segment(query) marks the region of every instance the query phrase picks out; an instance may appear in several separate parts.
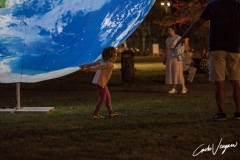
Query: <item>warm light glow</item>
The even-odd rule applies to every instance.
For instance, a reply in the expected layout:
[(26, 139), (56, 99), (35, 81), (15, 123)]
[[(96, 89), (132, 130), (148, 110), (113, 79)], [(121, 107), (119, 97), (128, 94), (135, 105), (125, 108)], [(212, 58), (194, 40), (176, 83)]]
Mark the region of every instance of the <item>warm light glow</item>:
[[(165, 6), (165, 2), (160, 2), (161, 7), (162, 6)], [(167, 1), (166, 6), (170, 7), (171, 4), (168, 2)]]

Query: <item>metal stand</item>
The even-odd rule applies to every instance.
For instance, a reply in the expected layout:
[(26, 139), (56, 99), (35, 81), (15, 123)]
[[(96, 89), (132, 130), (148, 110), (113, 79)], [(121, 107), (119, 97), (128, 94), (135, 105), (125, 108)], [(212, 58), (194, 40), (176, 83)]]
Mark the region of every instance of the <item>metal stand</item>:
[(20, 83), (16, 83), (16, 110), (20, 110)]
[(0, 113), (47, 113), (52, 112), (54, 111), (54, 107), (25, 107), (21, 108), (20, 101), (20, 82), (16, 83), (16, 109), (10, 109), (8, 108), (4, 109), (0, 109)]

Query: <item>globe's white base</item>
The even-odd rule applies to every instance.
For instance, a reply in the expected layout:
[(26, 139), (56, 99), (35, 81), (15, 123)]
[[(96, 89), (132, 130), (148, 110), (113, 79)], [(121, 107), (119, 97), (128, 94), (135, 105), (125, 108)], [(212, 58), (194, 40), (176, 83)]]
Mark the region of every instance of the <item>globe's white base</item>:
[(35, 113), (40, 114), (53, 112), (54, 111), (54, 107), (25, 107), (18, 109), (12, 108), (8, 108), (0, 109), (0, 113), (13, 113), (11, 114), (16, 113)]

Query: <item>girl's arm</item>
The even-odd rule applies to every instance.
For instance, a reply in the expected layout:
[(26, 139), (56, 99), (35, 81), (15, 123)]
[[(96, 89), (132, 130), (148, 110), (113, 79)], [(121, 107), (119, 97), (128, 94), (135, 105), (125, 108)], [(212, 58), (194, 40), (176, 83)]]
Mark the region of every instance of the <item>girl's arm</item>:
[(107, 63), (101, 63), (97, 65), (89, 67), (89, 71), (94, 71), (106, 69), (112, 67), (113, 68), (114, 67), (113, 63), (109, 62)]
[(98, 60), (98, 61), (91, 63), (84, 64), (80, 66), (79, 67), (83, 69), (84, 68), (89, 68), (89, 67), (97, 65), (101, 63), (101, 60)]

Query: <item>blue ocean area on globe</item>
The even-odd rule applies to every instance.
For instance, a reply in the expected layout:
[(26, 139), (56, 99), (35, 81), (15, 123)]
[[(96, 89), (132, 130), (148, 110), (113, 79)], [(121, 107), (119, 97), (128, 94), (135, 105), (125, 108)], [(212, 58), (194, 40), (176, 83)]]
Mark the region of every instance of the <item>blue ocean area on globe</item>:
[(125, 40), (131, 35), (144, 19), (151, 8), (155, 0), (0, 0), (0, 83), (29, 83), (38, 82), (50, 79), (61, 77), (79, 70), (81, 64), (92, 62), (100, 58), (103, 48), (110, 46), (118, 47)]

